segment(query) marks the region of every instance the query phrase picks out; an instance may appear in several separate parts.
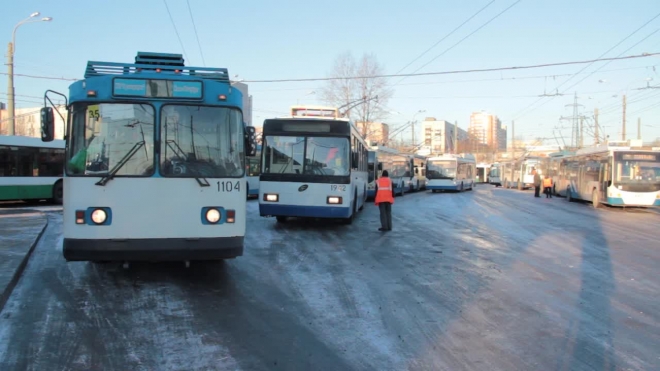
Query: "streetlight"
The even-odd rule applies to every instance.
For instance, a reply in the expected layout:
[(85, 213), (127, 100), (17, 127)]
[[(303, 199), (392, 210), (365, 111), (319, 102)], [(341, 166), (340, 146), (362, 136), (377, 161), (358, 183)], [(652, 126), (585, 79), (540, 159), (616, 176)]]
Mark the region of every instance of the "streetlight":
[(38, 12), (34, 12), (27, 18), (21, 21), (14, 27), (12, 35), (12, 40), (8, 45), (8, 98), (8, 108), (9, 130), (8, 135), (15, 135), (15, 101), (14, 80), (13, 63), (15, 48), (15, 42), (16, 32), (19, 27), (20, 26), (27, 23), (42, 22), (47, 22), (52, 20), (52, 17), (45, 17), (41, 19), (33, 19), (41, 14)]

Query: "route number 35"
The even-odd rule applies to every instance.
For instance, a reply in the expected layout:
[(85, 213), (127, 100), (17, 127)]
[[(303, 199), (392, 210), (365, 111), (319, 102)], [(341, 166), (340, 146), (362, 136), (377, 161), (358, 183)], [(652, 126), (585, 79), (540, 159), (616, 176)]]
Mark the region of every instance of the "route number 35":
[(234, 181), (236, 182), (228, 181), (219, 181), (217, 182), (218, 192), (240, 192), (240, 181)]

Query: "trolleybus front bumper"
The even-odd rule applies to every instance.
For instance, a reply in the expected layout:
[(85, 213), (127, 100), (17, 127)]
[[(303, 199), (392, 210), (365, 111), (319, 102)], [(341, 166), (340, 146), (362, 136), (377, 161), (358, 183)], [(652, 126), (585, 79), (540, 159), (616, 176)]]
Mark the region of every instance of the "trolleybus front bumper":
[(244, 237), (199, 238), (138, 239), (110, 240), (86, 239), (79, 239), (65, 238), (63, 242), (63, 255), (67, 261), (175, 261), (198, 260), (215, 260), (235, 258), (243, 255), (244, 243)]
[(280, 205), (260, 204), (260, 216), (276, 216), (299, 217), (322, 218), (348, 218), (351, 214), (351, 208), (348, 206), (309, 206), (287, 205)]

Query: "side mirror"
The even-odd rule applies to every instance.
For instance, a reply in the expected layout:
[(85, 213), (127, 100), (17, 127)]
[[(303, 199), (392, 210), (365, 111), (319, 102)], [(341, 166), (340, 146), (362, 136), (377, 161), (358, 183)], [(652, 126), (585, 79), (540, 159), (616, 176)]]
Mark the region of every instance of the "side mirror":
[(252, 157), (256, 156), (257, 151), (256, 130), (253, 126), (245, 126), (245, 138), (246, 154), (248, 157)]
[(379, 171), (382, 171), (383, 170), (383, 166), (382, 162), (379, 162), (378, 165), (378, 167), (377, 167)]
[(52, 107), (43, 107), (41, 110), (41, 138), (43, 142), (48, 142), (53, 141), (55, 132), (55, 123), (53, 111)]

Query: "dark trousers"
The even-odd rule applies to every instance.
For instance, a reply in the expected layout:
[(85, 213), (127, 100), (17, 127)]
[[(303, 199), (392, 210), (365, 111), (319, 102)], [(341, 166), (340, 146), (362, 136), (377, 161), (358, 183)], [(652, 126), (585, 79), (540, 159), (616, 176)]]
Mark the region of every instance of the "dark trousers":
[(540, 186), (536, 186), (535, 184), (535, 197), (540, 197)]
[(552, 188), (550, 187), (544, 187), (544, 193), (546, 194), (546, 198), (552, 198)]
[(380, 202), (379, 205), (380, 217), (382, 229), (387, 230), (391, 230), (392, 228), (392, 215), (391, 210), (392, 204), (388, 202)]

